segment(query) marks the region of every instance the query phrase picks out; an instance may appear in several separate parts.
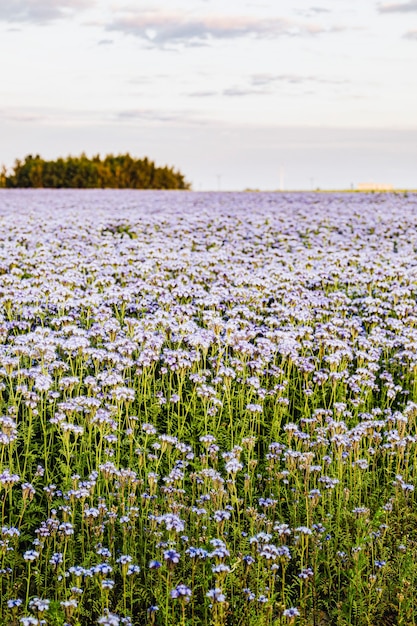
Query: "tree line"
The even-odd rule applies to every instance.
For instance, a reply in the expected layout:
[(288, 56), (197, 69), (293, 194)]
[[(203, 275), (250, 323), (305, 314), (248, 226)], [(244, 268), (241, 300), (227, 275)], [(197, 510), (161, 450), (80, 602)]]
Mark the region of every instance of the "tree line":
[(154, 162), (147, 158), (135, 159), (129, 153), (118, 155), (109, 154), (102, 158), (98, 155), (88, 158), (84, 153), (77, 157), (70, 156), (48, 161), (38, 156), (27, 155), (23, 160), (17, 159), (10, 173), (4, 166), (0, 172), (0, 187), (7, 188), (110, 188), (125, 189), (129, 188), (138, 189), (190, 189), (191, 185), (186, 181), (183, 174), (171, 167), (157, 167)]

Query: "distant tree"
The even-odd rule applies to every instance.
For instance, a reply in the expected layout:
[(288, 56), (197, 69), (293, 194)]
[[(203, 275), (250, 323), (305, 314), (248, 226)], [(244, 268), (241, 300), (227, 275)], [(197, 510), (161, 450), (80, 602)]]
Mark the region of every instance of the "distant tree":
[(6, 187), (7, 170), (5, 166), (1, 166), (3, 167), (0, 170), (0, 188), (2, 188)]
[(69, 156), (52, 161), (45, 161), (39, 155), (33, 156), (28, 154), (23, 161), (17, 159), (9, 176), (5, 168), (1, 169), (0, 180), (0, 186), (11, 188), (83, 188), (156, 189), (190, 189), (190, 184), (185, 180), (184, 175), (170, 167), (157, 167), (154, 162), (147, 159), (135, 159), (129, 153), (118, 155), (109, 154), (102, 159), (98, 154), (90, 159), (83, 153), (78, 157)]

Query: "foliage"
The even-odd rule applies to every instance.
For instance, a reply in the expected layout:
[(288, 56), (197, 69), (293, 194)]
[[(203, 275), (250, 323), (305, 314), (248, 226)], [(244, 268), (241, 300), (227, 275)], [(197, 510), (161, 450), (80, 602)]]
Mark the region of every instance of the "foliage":
[(101, 159), (99, 155), (90, 159), (84, 154), (78, 157), (60, 158), (54, 161), (43, 160), (39, 155), (34, 156), (30, 155), (26, 156), (24, 160), (16, 160), (12, 173), (8, 175), (4, 167), (0, 176), (0, 187), (13, 188), (82, 188), (153, 189), (189, 189), (190, 185), (185, 180), (182, 174), (169, 167), (156, 167), (154, 162), (147, 159), (136, 159), (127, 154), (114, 156), (110, 154)]

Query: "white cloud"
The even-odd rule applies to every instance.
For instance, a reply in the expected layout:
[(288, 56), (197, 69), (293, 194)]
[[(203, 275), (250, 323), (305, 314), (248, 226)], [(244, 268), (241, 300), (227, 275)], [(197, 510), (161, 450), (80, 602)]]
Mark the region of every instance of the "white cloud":
[(212, 97), (218, 95), (217, 91), (200, 90), (202, 91), (197, 91), (191, 92), (187, 94), (186, 95), (190, 97), (201, 98)]
[(326, 8), (313, 6), (309, 10), (313, 13), (329, 13), (331, 12), (330, 9)]
[(0, 5), (0, 21), (13, 22), (35, 23), (42, 24), (67, 17), (74, 14), (78, 11), (92, 7), (96, 3), (92, 0), (1, 0)]
[(277, 83), (297, 84), (314, 83), (337, 85), (345, 84), (349, 81), (342, 79), (331, 79), (310, 75), (286, 74), (272, 74), (260, 73), (258, 74), (254, 74), (251, 78), (252, 85), (257, 86), (265, 86)]
[(223, 90), (222, 94), (225, 96), (229, 96), (233, 97), (240, 96), (263, 95), (268, 92), (265, 90), (254, 89), (248, 88), (235, 87), (231, 87)]
[(417, 0), (410, 0), (409, 2), (399, 3), (392, 3), (382, 4), (379, 8), (380, 13), (390, 13), (395, 12), (404, 13), (413, 12), (417, 12)]
[(31, 111), (25, 110), (18, 110), (0, 109), (0, 119), (10, 122), (27, 123), (38, 122), (42, 122), (45, 118), (44, 114), (35, 113)]
[(192, 111), (170, 110), (165, 111), (160, 109), (144, 109), (139, 108), (137, 109), (126, 109), (118, 111), (114, 116), (117, 121), (129, 123), (143, 123), (159, 125), (160, 124), (168, 124), (172, 123), (177, 124), (179, 123), (192, 125), (205, 123), (198, 113)]
[(150, 11), (122, 13), (107, 25), (107, 30), (121, 32), (135, 36), (152, 44), (159, 46), (169, 43), (180, 43), (191, 45), (217, 39), (231, 39), (248, 36), (259, 38), (271, 38), (279, 36), (313, 35), (341, 29), (328, 29), (316, 23), (302, 22), (276, 17), (268, 19), (241, 15), (216, 15), (196, 16), (178, 12), (156, 11)]

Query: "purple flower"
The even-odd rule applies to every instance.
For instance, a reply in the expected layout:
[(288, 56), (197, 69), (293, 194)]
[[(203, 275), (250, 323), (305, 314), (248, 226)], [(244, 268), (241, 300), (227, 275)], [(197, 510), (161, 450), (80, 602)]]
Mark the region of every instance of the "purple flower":
[(148, 615), (151, 615), (159, 611), (159, 607), (156, 605), (151, 605), (147, 610)]
[(206, 594), (207, 597), (214, 603), (221, 603), (225, 602), (226, 598), (221, 589), (216, 587), (217, 588), (210, 589)]
[(292, 608), (286, 609), (283, 612), (283, 616), (289, 618), (290, 620), (295, 618), (296, 617), (300, 616), (300, 613), (298, 609), (294, 607), (290, 607)]
[(176, 588), (171, 590), (170, 594), (171, 598), (175, 599), (179, 599), (184, 602), (189, 602), (191, 598), (192, 592), (190, 588), (183, 584), (179, 584)]
[(180, 554), (174, 550), (170, 549), (163, 552), (163, 556), (165, 560), (169, 566), (172, 566), (178, 563), (180, 559)]

